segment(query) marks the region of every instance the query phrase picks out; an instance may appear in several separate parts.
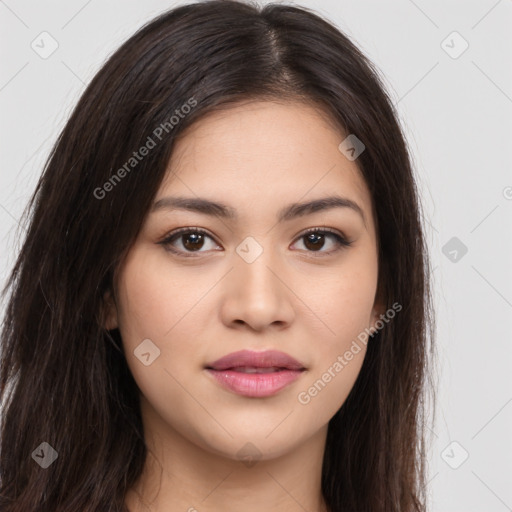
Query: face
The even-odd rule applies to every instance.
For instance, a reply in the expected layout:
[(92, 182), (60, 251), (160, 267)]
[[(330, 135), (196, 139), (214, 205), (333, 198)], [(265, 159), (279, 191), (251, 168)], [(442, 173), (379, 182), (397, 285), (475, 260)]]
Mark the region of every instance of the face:
[[(377, 240), (369, 192), (357, 166), (338, 149), (345, 136), (315, 108), (298, 103), (251, 102), (209, 115), (191, 127), (176, 144), (166, 177), (154, 199), (154, 207), (122, 265), (116, 285), (116, 306), (111, 310), (107, 327), (120, 329), (127, 361), (141, 392), (145, 428), (157, 424), (171, 436), (203, 450), (235, 460), (249, 441), (261, 459), (269, 459), (293, 450), (325, 430), (330, 419), (343, 404), (358, 375), (367, 347), (357, 339), (375, 324), (381, 311), (376, 302), (378, 271)], [(310, 208), (295, 206), (334, 196), (343, 200)], [(223, 208), (206, 203), (171, 202), (177, 197), (223, 204)], [(219, 359), (241, 350), (246, 355), (215, 364)], [(285, 353), (277, 356), (266, 351)]]

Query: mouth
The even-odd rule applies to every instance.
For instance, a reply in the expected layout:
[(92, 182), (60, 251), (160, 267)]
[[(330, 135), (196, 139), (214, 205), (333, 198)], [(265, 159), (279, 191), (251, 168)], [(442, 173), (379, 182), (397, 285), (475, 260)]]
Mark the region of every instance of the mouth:
[(265, 397), (274, 395), (298, 379), (306, 369), (302, 364), (287, 354), (277, 351), (254, 352), (245, 350), (230, 354), (206, 366), (205, 370), (223, 387), (236, 394), (248, 397)]

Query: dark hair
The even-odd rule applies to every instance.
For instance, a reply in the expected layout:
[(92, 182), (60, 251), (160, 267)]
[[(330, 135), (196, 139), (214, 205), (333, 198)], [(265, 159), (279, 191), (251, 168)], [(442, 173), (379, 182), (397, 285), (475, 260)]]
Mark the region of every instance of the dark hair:
[[(307, 9), (275, 4), (260, 7), (234, 1), (213, 0), (182, 6), (165, 12), (139, 30), (109, 58), (86, 89), (53, 148), (25, 213), (28, 219), (26, 238), (2, 294), (10, 290), (1, 339), (0, 397), (4, 416), (1, 433), (0, 507), (3, 512), (53, 511), (124, 511), (125, 492), (139, 477), (147, 454), (140, 415), (138, 389), (126, 362), (118, 329), (105, 330), (103, 310), (105, 293), (114, 291), (116, 272), (136, 237), (165, 174), (177, 136), (208, 113), (249, 100), (303, 101), (321, 107), (346, 134), (354, 134), (367, 146), (356, 162), (370, 190), (378, 229), (379, 263), (378, 291), (387, 307), (396, 302), (404, 307), (389, 324), (370, 338), (364, 363), (348, 398), (329, 423), (322, 475), (322, 493), (331, 511), (425, 511), (425, 398), (427, 394), (433, 320), (426, 245), (422, 228), (420, 205), (407, 147), (393, 106), (372, 63), (336, 27)], [(31, 454), (44, 441), (57, 451), (58, 459), (46, 471), (33, 461)], [(156, 144), (147, 156), (128, 169), (125, 164), (150, 136)]]

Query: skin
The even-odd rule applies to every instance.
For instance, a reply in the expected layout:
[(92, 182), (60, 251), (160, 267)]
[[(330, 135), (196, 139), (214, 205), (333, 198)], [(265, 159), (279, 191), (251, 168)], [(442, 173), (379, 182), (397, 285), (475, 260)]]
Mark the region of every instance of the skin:
[[(360, 333), (373, 326), (383, 311), (377, 299), (378, 267), (377, 239), (370, 194), (357, 166), (339, 151), (338, 146), (345, 136), (319, 109), (297, 102), (256, 101), (210, 114), (189, 128), (176, 144), (166, 177), (154, 200), (173, 195), (207, 198), (227, 204), (237, 211), (236, 221), (189, 211), (161, 209), (150, 214), (120, 269), (106, 327), (120, 329), (129, 367), (141, 391), (141, 411), (149, 454), (142, 476), (125, 498), (130, 510), (209, 512), (227, 510), (296, 512), (327, 510), (321, 494), (321, 469), (328, 423), (346, 399), (358, 375), (366, 352), (365, 347), (307, 404), (300, 403), (297, 396), (312, 386), (349, 348)], [(276, 349), (290, 354), (307, 368), (299, 379), (272, 397), (247, 398), (222, 388), (204, 369), (205, 365), (241, 348), (257, 351)], [(277, 223), (277, 212), (286, 205), (320, 198), (334, 194), (349, 198), (360, 206), (365, 218), (350, 208), (334, 208)], [(194, 251), (190, 236), (177, 236), (170, 247), (191, 257), (171, 253), (160, 242), (171, 232), (183, 227), (201, 228), (212, 234)], [(339, 246), (329, 233), (316, 251), (303, 232), (308, 228), (329, 227), (353, 242), (349, 247)], [(150, 339), (160, 350), (160, 355), (146, 367), (133, 353), (144, 339)], [(253, 237), (264, 251), (250, 264), (235, 251), (247, 236)], [(257, 452), (254, 463), (241, 462), (238, 453), (249, 441)]]

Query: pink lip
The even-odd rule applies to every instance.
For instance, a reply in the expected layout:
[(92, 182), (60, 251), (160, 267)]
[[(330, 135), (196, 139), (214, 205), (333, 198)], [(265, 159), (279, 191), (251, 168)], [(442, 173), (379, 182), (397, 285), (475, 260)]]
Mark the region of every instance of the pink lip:
[[(240, 395), (250, 397), (264, 397), (274, 395), (300, 377), (305, 369), (303, 365), (290, 356), (282, 352), (271, 350), (263, 352), (257, 352), (243, 350), (228, 355), (206, 366), (206, 370), (224, 387)], [(245, 373), (241, 371), (241, 367), (256, 368), (279, 368), (279, 370), (268, 373)]]

